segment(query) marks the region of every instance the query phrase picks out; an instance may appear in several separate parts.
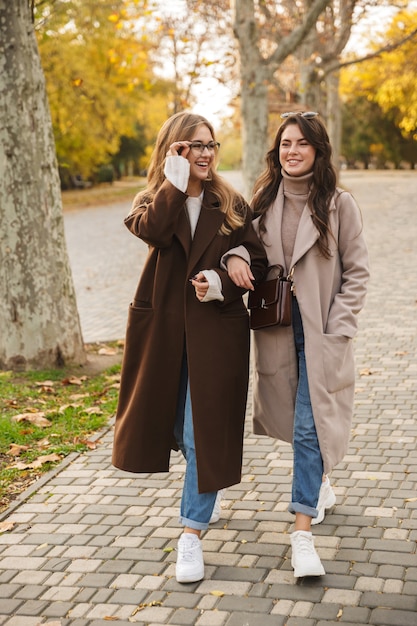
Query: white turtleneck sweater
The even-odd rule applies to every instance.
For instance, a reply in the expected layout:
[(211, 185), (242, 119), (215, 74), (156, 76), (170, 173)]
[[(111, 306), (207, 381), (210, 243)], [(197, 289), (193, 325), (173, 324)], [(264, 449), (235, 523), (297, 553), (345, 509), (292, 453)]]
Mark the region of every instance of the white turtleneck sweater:
[[(176, 188), (185, 193), (188, 185), (190, 169), (190, 164), (188, 160), (178, 155), (179, 156), (170, 156), (166, 158), (164, 173), (166, 177)], [(222, 286), (220, 277), (215, 270), (201, 270), (209, 284), (208, 290), (202, 301), (203, 302), (214, 300), (224, 301), (224, 297), (222, 293)], [(185, 203), (189, 219), (192, 239), (194, 236), (201, 209), (204, 191), (197, 197), (188, 196)]]

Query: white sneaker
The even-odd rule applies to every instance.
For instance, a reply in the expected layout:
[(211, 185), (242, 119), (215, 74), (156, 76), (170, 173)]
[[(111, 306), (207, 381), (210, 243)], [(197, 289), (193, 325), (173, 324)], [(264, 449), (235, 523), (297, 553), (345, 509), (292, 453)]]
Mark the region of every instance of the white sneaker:
[(183, 533), (179, 539), (177, 549), (176, 576), (177, 582), (184, 583), (196, 582), (204, 578), (204, 563), (201, 542), (198, 536), (192, 533)]
[(291, 564), (294, 569), (294, 577), (298, 578), (306, 576), (320, 576), (325, 574), (325, 571), (314, 546), (314, 539), (311, 532), (303, 531), (296, 531), (291, 534), (290, 539), (291, 539), (292, 553)]
[(326, 480), (322, 482), (319, 495), (318, 503), (316, 508), (318, 509), (318, 515), (316, 518), (312, 518), (311, 524), (314, 525), (321, 523), (324, 519), (326, 510), (334, 506), (336, 502), (336, 497), (330, 483), (329, 477), (326, 475)]
[(211, 517), (209, 523), (210, 524), (216, 523), (220, 519), (221, 509), (221, 501), (224, 496), (225, 490), (218, 490), (217, 494)]

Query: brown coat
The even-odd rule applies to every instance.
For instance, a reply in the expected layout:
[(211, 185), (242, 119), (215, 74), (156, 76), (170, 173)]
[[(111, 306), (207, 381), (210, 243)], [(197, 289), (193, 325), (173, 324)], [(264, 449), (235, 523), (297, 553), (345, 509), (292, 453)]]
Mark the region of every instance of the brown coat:
[[(335, 240), (330, 239), (333, 256), (327, 260), (320, 255), (316, 243), (319, 234), (312, 221), (310, 209), (306, 205), (300, 220), (295, 242), (292, 263), (295, 267), (293, 276), (296, 295), (302, 316), (305, 339), (305, 353), (312, 408), (325, 472), (329, 472), (343, 458), (348, 446), (353, 410), (355, 372), (353, 348), (353, 339), (357, 331), (357, 316), (364, 303), (368, 276), (368, 255), (363, 235), (360, 211), (350, 193), (338, 190), (330, 208), (330, 224)], [(292, 443), (295, 398), (298, 375), (292, 327), (272, 327), (254, 332), (254, 353), (255, 367), (253, 415), (255, 433), (268, 435)], [(285, 265), (281, 239), (281, 225), (283, 206), (282, 184), (277, 199), (266, 215), (266, 247), (269, 264)], [(258, 219), (253, 223), (258, 229)]]
[[(187, 354), (200, 492), (214, 491), (240, 482), (245, 411), (247, 398), (249, 349), (249, 329), (248, 314), (242, 298), (244, 291), (234, 285), (219, 265), (222, 255), (231, 247), (244, 244), (250, 252), (254, 275), (258, 276), (265, 270), (266, 256), (252, 226), (252, 212), (240, 196), (237, 200), (246, 216), (245, 225), (226, 236), (217, 233), (225, 218), (215, 197), (205, 194), (193, 241), (184, 202), (187, 196), (165, 180), (152, 203), (129, 215), (125, 222), (130, 231), (148, 243), (149, 251), (134, 299), (130, 306), (114, 439), (113, 464), (120, 469), (132, 472), (164, 472), (169, 469), (170, 451), (177, 448), (173, 433), (181, 367), (184, 349)], [(189, 279), (199, 271), (214, 268), (221, 277), (224, 301), (199, 302)]]

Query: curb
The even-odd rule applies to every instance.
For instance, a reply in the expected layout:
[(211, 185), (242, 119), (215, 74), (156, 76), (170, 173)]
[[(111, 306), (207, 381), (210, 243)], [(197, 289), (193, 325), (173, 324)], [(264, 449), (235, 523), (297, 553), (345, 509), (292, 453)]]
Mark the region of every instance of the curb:
[[(72, 452), (59, 463), (33, 482), (29, 487), (19, 494), (7, 508), (0, 513), (0, 522), (6, 519), (24, 502), (31, 497), (52, 478), (56, 476), (64, 469), (70, 465), (77, 458), (89, 452), (87, 448), (85, 451), (76, 452)], [(109, 432), (113, 428), (115, 416), (109, 417), (109, 424), (99, 431), (94, 432), (88, 440), (94, 442)]]

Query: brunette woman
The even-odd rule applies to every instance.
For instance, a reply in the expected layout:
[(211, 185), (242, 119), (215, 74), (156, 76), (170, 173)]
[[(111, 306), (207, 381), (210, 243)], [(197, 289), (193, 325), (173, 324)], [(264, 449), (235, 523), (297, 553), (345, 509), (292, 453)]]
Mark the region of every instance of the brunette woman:
[[(254, 431), (292, 443), (294, 452), (292, 494), (289, 511), (295, 514), (295, 528), (291, 535), (292, 561), (295, 577), (323, 575), (325, 571), (314, 546), (311, 526), (324, 520), (325, 510), (334, 505), (336, 500), (327, 475), (347, 452), (353, 411), (355, 373), (353, 343), (358, 324), (358, 314), (364, 303), (369, 272), (367, 250), (363, 234), (360, 210), (351, 194), (336, 186), (336, 174), (331, 162), (331, 147), (325, 126), (316, 112), (292, 112), (281, 115), (284, 120), (266, 157), (266, 168), (255, 183), (252, 207), (256, 216), (254, 224), (264, 243), (270, 265), (281, 264), (293, 280), (292, 327), (275, 327), (254, 331)], [(240, 250), (233, 250), (225, 258), (230, 276), (241, 286), (251, 281), (246, 262), (239, 257)]]

